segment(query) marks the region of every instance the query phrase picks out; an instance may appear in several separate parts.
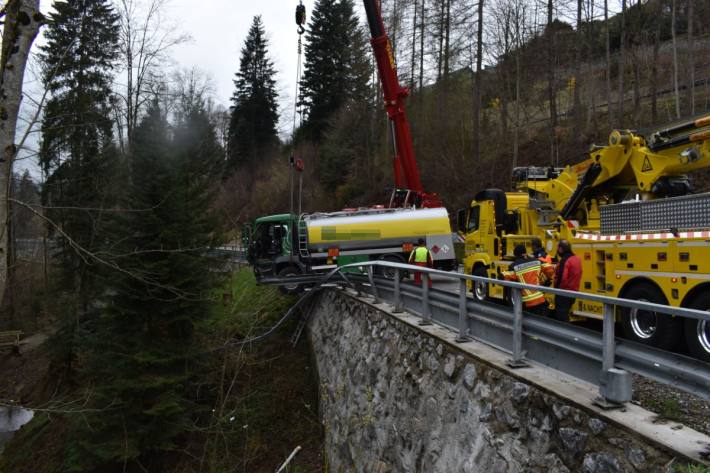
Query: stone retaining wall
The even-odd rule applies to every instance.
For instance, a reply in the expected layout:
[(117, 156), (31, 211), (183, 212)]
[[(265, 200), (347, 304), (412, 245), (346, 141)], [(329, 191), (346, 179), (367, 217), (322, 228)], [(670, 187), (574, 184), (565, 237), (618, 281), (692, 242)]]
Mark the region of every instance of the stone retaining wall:
[(500, 473), (530, 472), (551, 473), (651, 472), (666, 471), (671, 455), (618, 427), (545, 391), (522, 382), (504, 371), (472, 357), (377, 308), (337, 291), (327, 291), (322, 294), (311, 315), (309, 335), (320, 381), (320, 410), (326, 433), (325, 447), (329, 472), (415, 472), (440, 473), (471, 472)]

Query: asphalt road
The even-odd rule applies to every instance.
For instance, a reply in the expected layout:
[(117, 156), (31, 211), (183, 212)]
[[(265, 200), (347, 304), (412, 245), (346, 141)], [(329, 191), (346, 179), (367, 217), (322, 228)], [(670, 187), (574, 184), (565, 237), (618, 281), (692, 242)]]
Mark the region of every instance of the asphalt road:
[[(459, 292), (459, 281), (456, 279), (449, 278), (441, 276), (432, 276), (432, 288), (458, 294)], [(408, 283), (413, 283), (413, 276), (404, 281)]]

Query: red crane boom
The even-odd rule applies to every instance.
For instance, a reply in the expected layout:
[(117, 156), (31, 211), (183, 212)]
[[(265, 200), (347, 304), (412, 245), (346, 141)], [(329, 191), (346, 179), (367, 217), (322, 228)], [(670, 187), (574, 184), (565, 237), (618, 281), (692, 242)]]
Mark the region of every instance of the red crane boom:
[(408, 88), (401, 86), (398, 79), (395, 61), (389, 37), (386, 32), (380, 8), (377, 0), (363, 0), (371, 36), (371, 42), (382, 86), (387, 115), (390, 121), (394, 149), (393, 168), (396, 188), (389, 206), (400, 206), (415, 205), (419, 207), (442, 207), (441, 201), (436, 193), (424, 193), (413, 148), (412, 139), (405, 108), (405, 102), (409, 92)]

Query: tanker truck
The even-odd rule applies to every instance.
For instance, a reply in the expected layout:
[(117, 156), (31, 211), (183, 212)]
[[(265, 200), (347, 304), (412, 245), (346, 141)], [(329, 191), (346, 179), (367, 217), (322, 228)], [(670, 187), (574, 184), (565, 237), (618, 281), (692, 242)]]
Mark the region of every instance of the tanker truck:
[[(375, 260), (382, 260), (404, 263), (418, 240), (422, 237), (431, 251), (435, 268), (447, 270), (454, 269), (456, 265), (453, 242), (448, 213), (445, 207), (420, 209), (404, 208), (368, 208), (327, 213), (295, 214), (278, 214), (257, 218), (254, 223), (245, 227), (243, 237), (249, 263), (253, 266), (257, 281), (267, 277), (283, 277), (324, 272), (345, 264)], [(301, 288), (295, 285), (286, 287), (287, 292), (297, 292)], [(385, 271), (384, 276), (393, 277)]]

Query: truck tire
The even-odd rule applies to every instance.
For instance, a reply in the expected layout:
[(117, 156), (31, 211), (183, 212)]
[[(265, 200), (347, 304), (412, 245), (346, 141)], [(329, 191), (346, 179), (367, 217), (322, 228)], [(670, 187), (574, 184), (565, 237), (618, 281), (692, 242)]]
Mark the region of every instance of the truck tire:
[[(302, 284), (295, 283), (292, 285), (283, 285), (279, 286), (279, 290), (284, 294), (288, 295), (292, 295), (300, 293), (304, 289)], [(294, 266), (287, 266), (279, 271), (278, 275), (280, 278), (291, 277), (301, 275), (300, 269)]]
[[(484, 301), (488, 299), (488, 283), (472, 281), (472, 293), (475, 300), (480, 302)], [(477, 276), (484, 277), (488, 277), (488, 274), (484, 266), (479, 266), (473, 270), (472, 275)]]
[[(681, 338), (682, 332), (682, 326), (681, 321), (669, 315), (636, 309), (623, 308), (622, 328), (625, 338), (636, 342), (666, 350), (672, 350), (676, 348)], [(623, 298), (633, 300), (663, 304), (667, 304), (667, 300), (657, 288), (650, 284), (639, 284), (634, 286), (624, 294)]]
[[(710, 362), (710, 321), (703, 321), (694, 319), (686, 318), (684, 322), (685, 330), (685, 338), (688, 349), (692, 356), (703, 361)], [(710, 308), (710, 293), (704, 291), (692, 300), (688, 308), (708, 311)]]
[[(395, 271), (393, 268), (380, 267), (376, 267), (376, 274), (384, 277), (388, 279), (394, 279)], [(403, 263), (405, 262), (403, 258), (397, 255), (393, 255), (385, 255), (379, 258), (381, 261), (385, 261), (395, 263)], [(400, 282), (406, 275), (406, 271), (400, 269)]]

